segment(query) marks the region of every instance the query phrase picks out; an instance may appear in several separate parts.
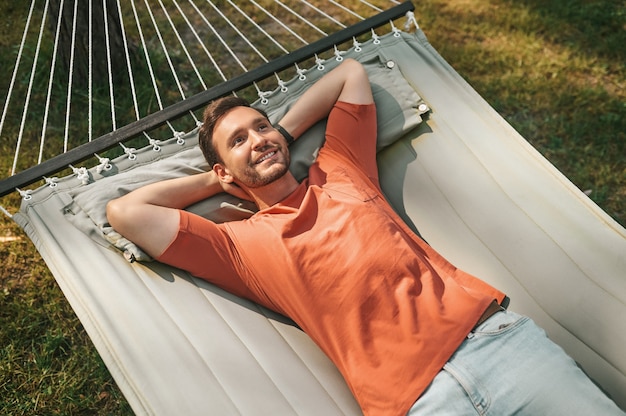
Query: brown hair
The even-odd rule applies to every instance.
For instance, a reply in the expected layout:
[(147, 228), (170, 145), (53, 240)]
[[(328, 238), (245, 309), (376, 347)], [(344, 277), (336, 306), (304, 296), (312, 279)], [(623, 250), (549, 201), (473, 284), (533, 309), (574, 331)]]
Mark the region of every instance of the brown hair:
[[(223, 163), (213, 143), (213, 133), (215, 126), (221, 117), (233, 108), (242, 106), (245, 107), (251, 107), (249, 103), (243, 98), (232, 96), (226, 96), (218, 99), (210, 103), (205, 110), (203, 114), (203, 124), (199, 131), (199, 146), (204, 156), (211, 168), (217, 163)], [(254, 108), (267, 119), (267, 114), (262, 110)]]

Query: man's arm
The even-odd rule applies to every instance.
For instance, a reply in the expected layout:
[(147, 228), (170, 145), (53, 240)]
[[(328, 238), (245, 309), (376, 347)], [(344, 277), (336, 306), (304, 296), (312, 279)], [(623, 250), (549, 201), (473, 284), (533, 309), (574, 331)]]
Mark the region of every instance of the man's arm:
[(108, 203), (106, 209), (108, 221), (112, 227), (126, 238), (132, 241), (153, 257), (159, 257), (175, 237), (178, 231), (179, 217), (178, 209), (182, 209), (194, 203), (224, 191), (231, 193), (239, 197), (247, 198), (240, 188), (226, 185), (221, 183), (213, 171), (154, 183), (138, 189)]
[[(107, 204), (107, 217), (112, 227), (126, 238), (132, 241), (153, 257), (158, 257), (167, 248), (178, 232), (179, 220), (178, 209), (182, 209), (194, 203), (224, 191), (244, 199), (250, 199), (243, 191), (235, 185), (226, 184), (218, 180), (213, 171), (205, 173), (151, 184), (136, 190)], [(373, 102), (371, 90), (367, 74), (361, 64), (351, 59), (346, 59), (342, 64), (324, 76), (305, 92), (280, 122), (282, 126), (296, 138), (318, 121), (327, 116), (337, 100), (358, 104), (368, 104)]]
[(358, 61), (351, 59), (346, 59), (340, 65), (324, 76), (309, 88), (298, 100), (279, 123), (284, 128), (296, 139), (315, 123), (328, 115), (336, 102), (341, 101), (357, 104), (373, 104), (373, 98), (367, 73), (363, 67)]

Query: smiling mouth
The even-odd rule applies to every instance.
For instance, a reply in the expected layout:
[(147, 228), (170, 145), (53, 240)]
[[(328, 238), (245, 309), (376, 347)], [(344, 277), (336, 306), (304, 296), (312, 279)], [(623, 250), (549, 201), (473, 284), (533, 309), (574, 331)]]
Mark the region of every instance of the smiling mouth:
[(256, 163), (257, 164), (259, 164), (275, 155), (278, 152), (274, 151), (272, 151), (268, 153), (260, 158)]

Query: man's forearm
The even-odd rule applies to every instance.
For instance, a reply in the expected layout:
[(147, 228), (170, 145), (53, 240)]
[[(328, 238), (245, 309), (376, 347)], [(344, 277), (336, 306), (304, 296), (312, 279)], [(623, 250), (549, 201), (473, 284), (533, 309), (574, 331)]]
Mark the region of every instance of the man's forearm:
[(174, 238), (178, 231), (179, 217), (179, 210), (197, 202), (223, 191), (214, 172), (208, 172), (175, 179), (157, 182), (140, 188), (107, 203), (107, 217), (110, 225), (126, 238), (134, 242), (150, 255), (156, 257), (162, 253)]
[(335, 103), (339, 100), (359, 104), (368, 104), (373, 102), (369, 80), (365, 71), (361, 64), (354, 60), (348, 59), (324, 76), (309, 88), (297, 101), (280, 122), (281, 126), (289, 132), (296, 139), (315, 123), (328, 116)]
[(223, 191), (214, 172), (208, 172), (154, 183), (140, 188), (120, 198), (127, 203), (140, 204), (146, 204), (178, 209), (182, 209), (194, 203), (219, 193)]

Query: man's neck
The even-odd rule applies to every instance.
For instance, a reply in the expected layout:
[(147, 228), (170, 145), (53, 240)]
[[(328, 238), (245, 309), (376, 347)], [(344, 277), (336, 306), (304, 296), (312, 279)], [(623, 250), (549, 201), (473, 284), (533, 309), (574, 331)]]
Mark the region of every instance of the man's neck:
[(269, 184), (258, 188), (248, 188), (246, 190), (260, 210), (268, 208), (283, 200), (296, 190), (299, 184), (293, 175), (288, 171), (285, 175)]

